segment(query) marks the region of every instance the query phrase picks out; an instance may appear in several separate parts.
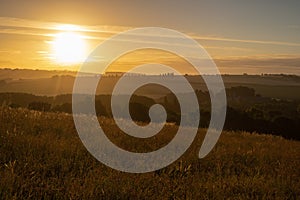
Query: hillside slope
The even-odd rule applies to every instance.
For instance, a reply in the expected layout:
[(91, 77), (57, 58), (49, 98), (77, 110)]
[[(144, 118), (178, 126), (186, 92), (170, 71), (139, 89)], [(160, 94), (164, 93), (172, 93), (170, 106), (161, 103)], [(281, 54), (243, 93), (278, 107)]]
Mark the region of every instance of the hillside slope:
[[(180, 159), (171, 165), (158, 171), (144, 174), (130, 174), (116, 171), (100, 163), (89, 154), (82, 144), (76, 132), (71, 115), (66, 114), (46, 113), (21, 109), (1, 108), (0, 109), (0, 195), (3, 199), (101, 199), (205, 199), (209, 198), (256, 199), (266, 198), (271, 199), (295, 199), (300, 196), (300, 142), (287, 140), (277, 137), (266, 135), (251, 134), (243, 132), (224, 132), (214, 149), (208, 156), (201, 160), (197, 158), (198, 153), (205, 130), (201, 129), (194, 143)], [(168, 125), (155, 137), (145, 141), (141, 141), (123, 136), (110, 119), (100, 118), (100, 123), (110, 138), (117, 144), (132, 151), (153, 150), (164, 144), (172, 138), (177, 127), (173, 125)]]

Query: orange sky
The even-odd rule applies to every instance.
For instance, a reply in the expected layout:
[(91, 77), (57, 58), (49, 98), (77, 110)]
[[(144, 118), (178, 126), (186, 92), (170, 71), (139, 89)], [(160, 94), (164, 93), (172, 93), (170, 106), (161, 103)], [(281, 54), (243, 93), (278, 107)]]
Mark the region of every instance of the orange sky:
[[(155, 1), (151, 4), (132, 1), (130, 6), (119, 0), (113, 3), (94, 1), (75, 1), (77, 3), (53, 1), (29, 1), (24, 4), (14, 1), (2, 1), (0, 11), (0, 67), (22, 68), (76, 70), (81, 63), (61, 63), (53, 58), (56, 53), (52, 45), (57, 39), (57, 35), (71, 31), (63, 27), (67, 24), (74, 24), (72, 31), (79, 35), (85, 47), (84, 56), (88, 55), (99, 43), (117, 33), (137, 27), (152, 26), (171, 28), (182, 32), (192, 37), (204, 47), (214, 59), (222, 73), (248, 73), (252, 74), (269, 73), (285, 73), (300, 74), (300, 31), (298, 5), (297, 1), (290, 1), (283, 5), (277, 0), (271, 5), (254, 1), (248, 5), (240, 4), (233, 0), (224, 5), (212, 2), (208, 3), (204, 1), (192, 2), (168, 1), (161, 3)], [(118, 65), (120, 71), (125, 70), (127, 65), (152, 60), (154, 54), (158, 60), (179, 66), (180, 61), (174, 57), (165, 54), (140, 52), (121, 60)], [(252, 13), (248, 10), (252, 8)], [(278, 10), (283, 12), (278, 14)]]

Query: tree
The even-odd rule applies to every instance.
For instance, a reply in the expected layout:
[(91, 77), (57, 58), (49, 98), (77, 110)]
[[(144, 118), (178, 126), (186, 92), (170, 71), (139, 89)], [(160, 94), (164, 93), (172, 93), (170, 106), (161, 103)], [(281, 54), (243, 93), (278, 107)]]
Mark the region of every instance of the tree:
[(31, 102), (30, 104), (29, 102), (28, 109), (40, 111), (46, 112), (44, 111), (50, 111), (51, 105), (51, 104), (43, 102)]

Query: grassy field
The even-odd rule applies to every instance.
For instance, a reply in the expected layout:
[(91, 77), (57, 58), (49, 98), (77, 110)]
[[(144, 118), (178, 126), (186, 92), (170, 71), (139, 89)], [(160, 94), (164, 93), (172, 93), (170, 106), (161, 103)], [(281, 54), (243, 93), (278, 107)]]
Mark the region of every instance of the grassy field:
[[(25, 70), (20, 70), (0, 69), (0, 92), (5, 92), (28, 93), (38, 95), (54, 96), (61, 94), (71, 94), (73, 89), (74, 82), (76, 74), (74, 72), (62, 71)], [(298, 92), (300, 88), (300, 80), (299, 76), (277, 75), (278, 76), (244, 75), (223, 75), (222, 77), (226, 88), (241, 86), (243, 86), (255, 89), (256, 93), (265, 97), (300, 100), (300, 93)], [(111, 94), (114, 86), (120, 77), (102, 77), (101, 83), (97, 89), (97, 94)], [(165, 95), (166, 91), (159, 87), (152, 86), (136, 94), (139, 95), (153, 97), (160, 97)], [(187, 76), (186, 79), (190, 82), (194, 89), (205, 91), (207, 91), (207, 87), (202, 78), (198, 76)], [(178, 87), (183, 83), (172, 76), (168, 77), (161, 77), (166, 81)]]
[[(5, 199), (226, 199), (296, 199), (300, 197), (300, 142), (286, 140), (276, 136), (252, 134), (241, 132), (224, 132), (216, 146), (208, 156), (201, 160), (197, 158), (205, 130), (201, 129), (192, 146), (179, 160), (164, 169), (154, 172), (142, 174), (132, 174), (116, 171), (100, 163), (89, 154), (81, 142), (74, 127), (72, 116), (66, 114), (44, 113), (19, 109), (0, 108), (0, 198)], [(166, 126), (157, 137), (140, 143), (132, 138), (116, 137), (120, 133), (110, 119), (100, 118), (101, 123), (115, 143), (127, 146), (130, 150), (137, 151), (143, 146), (147, 146), (150, 150), (167, 141), (172, 137), (172, 133), (178, 129), (173, 125)]]

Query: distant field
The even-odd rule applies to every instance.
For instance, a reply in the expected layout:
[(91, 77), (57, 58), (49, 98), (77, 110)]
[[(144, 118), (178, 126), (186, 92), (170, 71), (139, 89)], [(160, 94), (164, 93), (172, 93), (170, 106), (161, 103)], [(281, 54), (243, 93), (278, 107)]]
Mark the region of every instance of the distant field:
[[(286, 140), (282, 138), (268, 135), (261, 135), (242, 132), (224, 132), (214, 149), (206, 158), (199, 160), (197, 156), (205, 130), (201, 129), (195, 141), (188, 151), (177, 161), (171, 165), (159, 171), (143, 174), (130, 174), (116, 171), (100, 163), (89, 154), (82, 144), (76, 132), (71, 115), (39, 112), (22, 109), (10, 109), (1, 107), (0, 112), (0, 195), (2, 199), (144, 199), (211, 199), (215, 198), (222, 199), (297, 199), (300, 195), (300, 142)], [(101, 118), (101, 124), (115, 143), (128, 148), (133, 151), (138, 151), (144, 147), (152, 149), (170, 140), (177, 127), (173, 125), (166, 126), (159, 135), (149, 140), (139, 142), (133, 139), (120, 136), (120, 132), (109, 119)]]
[[(62, 94), (72, 94), (73, 86), (76, 74), (75, 72), (61, 71), (26, 70), (8, 70), (0, 69), (0, 92), (31, 93), (37, 95), (43, 95), (52, 96)], [(267, 97), (300, 100), (300, 76), (278, 75), (271, 75), (267, 76), (255, 75), (223, 75), (222, 77), (224, 81), (225, 87), (230, 88), (230, 87), (243, 86), (249, 87), (255, 89), (258, 94)], [(111, 76), (113, 77), (106, 77), (102, 79), (97, 91), (97, 94), (110, 94), (115, 84), (118, 80), (118, 77)], [(208, 89), (203, 81), (199, 76), (185, 76), (190, 82), (193, 88), (204, 91)], [(158, 98), (166, 92), (160, 87), (148, 87), (148, 89), (138, 95), (148, 96)], [(160, 77), (177, 86), (183, 85), (177, 79), (176, 77), (170, 76)], [(140, 77), (130, 77), (130, 79), (138, 78)], [(89, 79), (94, 76), (89, 75)]]

